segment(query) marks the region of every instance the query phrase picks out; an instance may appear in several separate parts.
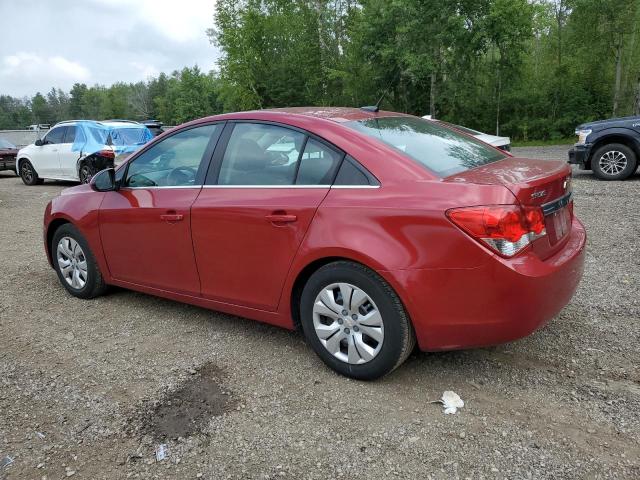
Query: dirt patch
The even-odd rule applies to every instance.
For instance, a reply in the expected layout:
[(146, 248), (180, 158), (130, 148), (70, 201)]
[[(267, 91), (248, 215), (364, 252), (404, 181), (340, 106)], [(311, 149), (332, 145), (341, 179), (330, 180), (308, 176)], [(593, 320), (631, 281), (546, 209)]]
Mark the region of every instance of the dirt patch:
[(230, 393), (222, 385), (223, 372), (213, 364), (207, 364), (190, 376), (181, 388), (171, 393), (161, 401), (159, 405), (152, 411), (145, 430), (158, 439), (175, 439), (179, 437), (186, 437), (202, 429), (211, 417), (220, 416), (234, 407), (235, 402)]

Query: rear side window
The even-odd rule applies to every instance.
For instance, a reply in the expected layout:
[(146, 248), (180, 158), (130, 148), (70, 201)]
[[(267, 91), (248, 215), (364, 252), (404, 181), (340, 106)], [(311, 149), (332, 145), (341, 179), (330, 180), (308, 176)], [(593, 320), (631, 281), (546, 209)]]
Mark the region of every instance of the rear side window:
[(499, 151), (479, 141), (431, 121), (414, 117), (397, 116), (367, 119), (360, 121), (349, 122), (344, 124), (371, 137), (386, 143), (426, 167), (440, 176), (444, 177), (504, 159), (505, 155)]
[(218, 183), (220, 185), (251, 185), (260, 186), (293, 185), (296, 177), (298, 160), (306, 137), (303, 133), (279, 126), (267, 124), (238, 123), (234, 127), (223, 157)]
[(45, 136), (44, 141), (45, 144), (59, 144), (63, 143), (64, 136), (67, 127), (58, 127), (53, 129)]
[(350, 156), (347, 156), (342, 164), (335, 180), (334, 185), (339, 186), (376, 186), (380, 183), (369, 172)]
[(331, 184), (337, 168), (344, 155), (311, 138), (310, 138), (307, 142), (301, 159), (296, 181), (296, 185), (329, 185)]

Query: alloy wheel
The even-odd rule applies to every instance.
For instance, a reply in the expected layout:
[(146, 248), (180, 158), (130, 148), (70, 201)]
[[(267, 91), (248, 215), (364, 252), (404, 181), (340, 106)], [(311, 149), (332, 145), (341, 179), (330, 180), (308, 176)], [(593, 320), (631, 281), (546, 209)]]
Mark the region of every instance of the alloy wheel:
[(381, 313), (375, 303), (367, 293), (355, 286), (347, 283), (334, 283), (322, 289), (315, 299), (313, 310), (313, 323), (315, 331), (322, 345), (336, 358), (346, 363), (353, 364), (364, 364), (374, 359), (381, 350), (384, 339), (384, 325)]
[(69, 286), (77, 290), (81, 289), (86, 285), (88, 278), (88, 269), (86, 257), (81, 247), (77, 241), (70, 237), (62, 237), (58, 243), (57, 250), (57, 260), (60, 272), (62, 276)]
[(28, 162), (23, 162), (20, 169), (22, 178), (24, 179), (26, 183), (30, 183), (32, 182), (34, 177), (34, 173), (33, 170)]
[(603, 154), (600, 158), (598, 163), (601, 171), (607, 175), (612, 176), (618, 175), (624, 171), (627, 166), (628, 162), (627, 156), (621, 152), (614, 149)]

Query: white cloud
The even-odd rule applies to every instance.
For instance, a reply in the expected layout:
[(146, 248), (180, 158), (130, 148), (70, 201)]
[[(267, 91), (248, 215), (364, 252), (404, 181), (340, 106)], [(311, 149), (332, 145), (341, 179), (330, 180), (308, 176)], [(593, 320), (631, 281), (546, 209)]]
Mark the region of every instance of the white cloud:
[(128, 62), (132, 68), (140, 73), (143, 79), (148, 79), (153, 77), (157, 77), (161, 73), (155, 66), (135, 61)]
[(129, 11), (133, 17), (153, 27), (170, 39), (177, 42), (185, 42), (200, 39), (205, 35), (206, 29), (212, 26), (215, 0), (160, 1), (156, 0), (138, 0), (134, 1), (128, 0), (93, 0), (94, 2), (124, 11)]
[(76, 81), (87, 81), (90, 77), (90, 73), (88, 69), (80, 64), (69, 60), (60, 56), (54, 56), (46, 62), (58, 72)]
[(197, 64), (204, 72), (212, 69), (219, 54), (216, 48), (211, 45), (206, 35), (206, 29), (212, 27), (216, 0), (183, 0), (175, 1), (153, 0), (18, 0), (12, 1), (0, 0), (0, 19), (11, 19), (3, 23), (0, 44), (0, 94), (32, 96), (36, 91), (45, 92), (54, 87), (68, 90), (76, 82), (107, 85), (117, 82), (138, 82), (163, 72), (167, 73)]
[(46, 77), (49, 81), (52, 87), (61, 82), (65, 84), (79, 82), (85, 82), (91, 79), (90, 71), (84, 66), (79, 63), (60, 56), (55, 56), (48, 58), (32, 52), (18, 52), (14, 54), (5, 56), (2, 60), (2, 65), (0, 68), (0, 78), (4, 81), (18, 81), (22, 79), (38, 77)]

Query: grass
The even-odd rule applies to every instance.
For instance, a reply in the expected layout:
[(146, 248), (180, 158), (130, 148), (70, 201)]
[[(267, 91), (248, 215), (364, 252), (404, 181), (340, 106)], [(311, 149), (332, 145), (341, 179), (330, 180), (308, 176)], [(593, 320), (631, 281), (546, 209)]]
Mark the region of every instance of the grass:
[(520, 140), (516, 140), (512, 141), (511, 146), (514, 147), (520, 147), (541, 146), (564, 145), (570, 145), (576, 143), (576, 137), (570, 137), (572, 138), (567, 138), (544, 140), (530, 140), (526, 141)]

